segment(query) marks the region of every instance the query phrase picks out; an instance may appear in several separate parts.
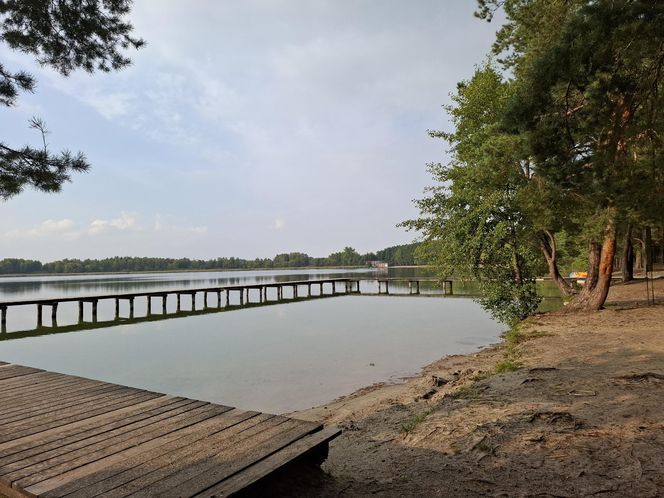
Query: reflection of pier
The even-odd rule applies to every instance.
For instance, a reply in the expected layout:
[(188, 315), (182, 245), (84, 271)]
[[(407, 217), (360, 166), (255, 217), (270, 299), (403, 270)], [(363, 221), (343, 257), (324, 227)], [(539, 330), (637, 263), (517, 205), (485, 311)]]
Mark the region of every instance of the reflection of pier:
[[(434, 278), (378, 278), (339, 278), (246, 284), (192, 289), (180, 289), (97, 295), (0, 302), (1, 332), (6, 332), (8, 309), (17, 306), (36, 306), (37, 316), (37, 328), (33, 331), (40, 335), (56, 328), (60, 331), (105, 327), (142, 321), (189, 316), (194, 314), (215, 312), (243, 307), (342, 295), (361, 294), (376, 294), (371, 292), (361, 292), (360, 282), (377, 282), (379, 295), (390, 294), (390, 283), (400, 282), (408, 286), (408, 295), (421, 295), (420, 284), (424, 282), (433, 285), (442, 281)], [(59, 327), (57, 322), (58, 306), (63, 303), (78, 303), (78, 324)], [(114, 320), (98, 321), (98, 303), (105, 300), (115, 300)], [(148, 309), (145, 316), (135, 317), (135, 302), (136, 298), (144, 298)], [(44, 307), (50, 307), (51, 315), (51, 327), (43, 327)], [(443, 285), (443, 295), (452, 295), (452, 280), (444, 280)], [(128, 316), (122, 317), (120, 313), (120, 301), (128, 302)], [(168, 297), (176, 299), (175, 312), (167, 312)], [(196, 299), (200, 294), (203, 298), (203, 307), (197, 310)], [(153, 305), (155, 300), (161, 305), (159, 314), (153, 313)], [(85, 320), (85, 307), (90, 304), (90, 320)], [(239, 304), (231, 304), (231, 296), (239, 296)], [(213, 307), (208, 306), (209, 295), (215, 296)], [(291, 290), (289, 297), (284, 295), (284, 288)]]

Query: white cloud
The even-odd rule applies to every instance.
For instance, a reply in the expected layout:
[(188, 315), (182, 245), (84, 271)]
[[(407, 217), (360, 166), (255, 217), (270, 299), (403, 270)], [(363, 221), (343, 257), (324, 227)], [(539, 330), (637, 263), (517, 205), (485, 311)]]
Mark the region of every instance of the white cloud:
[(167, 232), (176, 235), (190, 234), (203, 236), (208, 234), (208, 226), (188, 226), (180, 224), (176, 222), (163, 222), (163, 217), (160, 213), (156, 213), (153, 228), (153, 232)]
[(58, 220), (48, 219), (33, 227), (26, 229), (16, 229), (5, 232), (5, 236), (12, 239), (45, 237), (45, 236), (70, 239), (77, 238), (80, 234), (76, 229), (76, 225), (74, 221), (68, 218)]
[(284, 228), (285, 228), (286, 224), (285, 220), (282, 218), (278, 218), (274, 220), (272, 227), (275, 230), (280, 230)]
[(120, 217), (108, 220), (102, 219), (96, 219), (91, 222), (87, 232), (91, 235), (95, 235), (103, 233), (111, 229), (122, 231), (125, 230), (141, 230), (141, 228), (137, 222), (137, 215), (133, 213), (122, 212)]

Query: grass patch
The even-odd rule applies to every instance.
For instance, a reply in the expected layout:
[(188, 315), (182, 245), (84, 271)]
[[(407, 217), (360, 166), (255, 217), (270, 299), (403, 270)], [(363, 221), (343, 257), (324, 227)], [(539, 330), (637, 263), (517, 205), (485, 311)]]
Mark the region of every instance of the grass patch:
[(521, 368), (521, 365), (516, 361), (512, 359), (507, 359), (495, 365), (494, 371), (498, 374), (515, 371)]
[(414, 415), (407, 420), (407, 421), (402, 424), (402, 429), (404, 432), (409, 433), (416, 429), (433, 411), (433, 409), (428, 409), (424, 411)]
[(449, 395), (454, 399), (475, 399), (479, 397), (480, 393), (476, 387), (472, 384), (468, 384), (460, 387)]

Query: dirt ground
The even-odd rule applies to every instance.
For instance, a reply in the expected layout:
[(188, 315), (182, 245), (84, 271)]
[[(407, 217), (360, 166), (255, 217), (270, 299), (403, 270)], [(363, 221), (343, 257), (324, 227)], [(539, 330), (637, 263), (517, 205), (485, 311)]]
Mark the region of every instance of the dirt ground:
[[(655, 288), (658, 304), (647, 307), (644, 282), (613, 286), (605, 311), (582, 314), (551, 313), (530, 318), (519, 330), (518, 338), (507, 344), (489, 347), (474, 355), (447, 357), (425, 368), (420, 376), (398, 385), (375, 385), (322, 407), (294, 414), (300, 418), (320, 419), (343, 428), (345, 432), (331, 444), (329, 459), (319, 468), (309, 464), (281, 474), (258, 486), (252, 493), (263, 496), (454, 496), (517, 496), (564, 497), (602, 495), (608, 497), (664, 497), (664, 279), (658, 279)], [(508, 356), (517, 362), (519, 369), (497, 374), (494, 369)]]

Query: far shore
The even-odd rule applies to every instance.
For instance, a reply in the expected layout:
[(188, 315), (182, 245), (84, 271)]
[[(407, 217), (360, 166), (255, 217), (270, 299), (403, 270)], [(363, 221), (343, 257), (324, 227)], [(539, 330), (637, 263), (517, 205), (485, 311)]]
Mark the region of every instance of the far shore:
[(446, 357), (424, 368), (420, 375), (401, 384), (378, 384), (318, 407), (292, 414), (303, 419), (317, 419), (345, 430), (331, 445), (329, 457), (321, 468), (308, 466), (273, 478), (269, 485), (276, 496), (344, 496), (586, 496), (598, 494), (611, 497), (664, 495), (664, 423), (660, 414), (664, 383), (664, 278), (654, 279), (656, 304), (646, 304), (646, 285), (643, 280), (612, 286), (605, 310), (593, 313), (566, 313), (562, 311), (533, 316), (505, 335), (504, 341), (473, 354)]
[[(80, 275), (84, 276), (95, 275), (109, 275), (171, 273), (194, 273), (217, 272), (261, 271), (308, 270), (348, 269), (350, 270), (361, 269), (383, 271), (385, 270), (373, 268), (366, 266), (308, 266), (306, 267), (285, 267), (263, 268), (247, 269), (249, 268), (223, 269), (192, 269), (158, 270), (125, 271), (107, 272), (83, 272), (61, 273), (42, 273), (44, 272), (26, 273), (0, 274), (0, 278), (17, 277), (29, 277), (33, 276), (37, 277), (54, 276), (75, 276)], [(427, 265), (419, 266), (392, 266), (389, 268), (427, 268)]]

